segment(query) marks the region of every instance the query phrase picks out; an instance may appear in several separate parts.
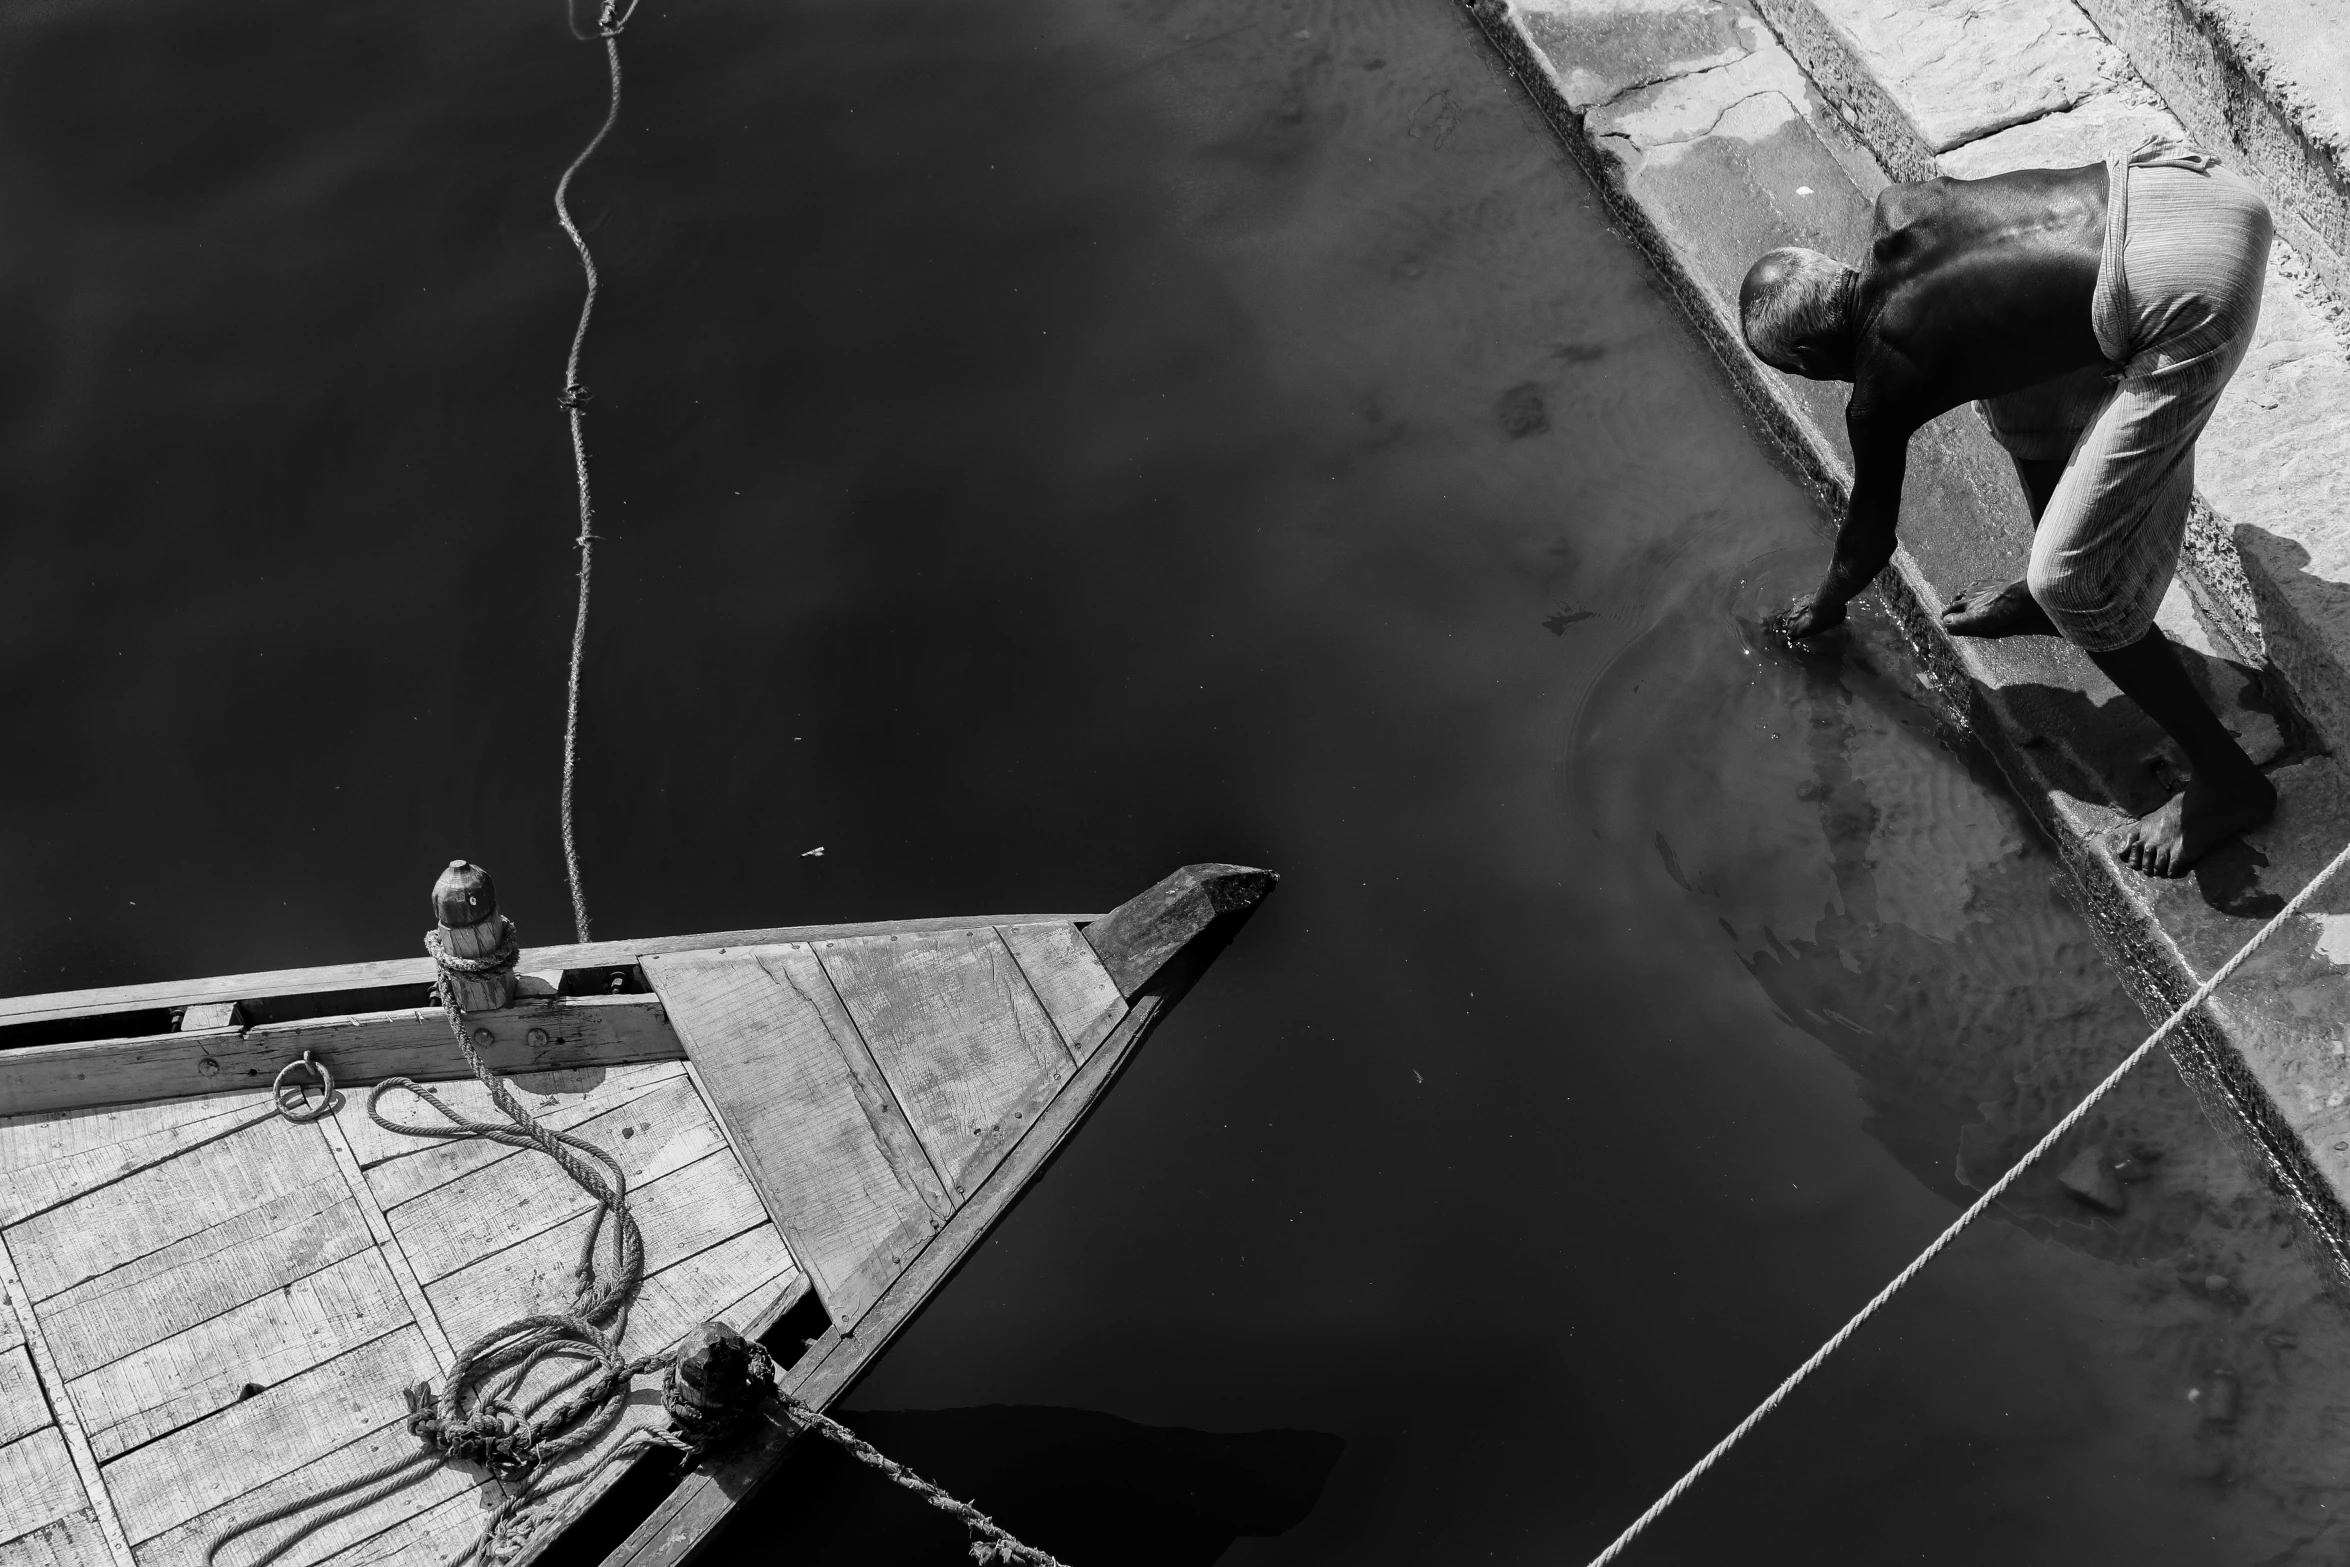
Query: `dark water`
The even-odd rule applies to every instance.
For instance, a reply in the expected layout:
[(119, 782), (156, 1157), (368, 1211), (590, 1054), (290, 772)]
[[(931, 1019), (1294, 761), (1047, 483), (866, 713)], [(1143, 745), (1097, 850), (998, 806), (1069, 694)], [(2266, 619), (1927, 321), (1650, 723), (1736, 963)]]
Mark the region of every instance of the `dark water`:
[[(2134, 1041), (2142, 1027), (2058, 894), (2054, 860), (1991, 780), (1945, 740), (1881, 627), (1825, 662), (1767, 649), (1751, 627), (1824, 559), (1813, 504), (1774, 469), (1709, 362), (1460, 14), (1434, 1), (649, 4), (628, 40), (629, 111), (579, 195), (610, 285), (587, 365), (605, 522), (581, 764), (585, 861), (600, 934), (1108, 905), (1189, 859), (1269, 864), (1287, 880), (1042, 1184), (849, 1401), (872, 1434), (1073, 1562), (1576, 1562), (1598, 1548)], [(19, 992), (413, 951), (435, 867), (456, 853), (489, 863), (528, 937), (566, 931), (553, 817), (572, 504), (556, 389), (578, 285), (546, 195), (603, 102), (599, 63), (549, 4), (368, 7), (21, 0), (0, 17), (0, 499), (7, 520), (0, 975)], [(2338, 1560), (2349, 1343), (2264, 1205), (2159, 1066), (2095, 1130), (2151, 1166), (2120, 1221), (2093, 1219), (2045, 1173), (1953, 1252), (1651, 1535), (1635, 1562), (2236, 1563)], [(956, 1531), (813, 1457), (725, 1547), (733, 1561), (960, 1561)], [(2201, 1418), (2214, 1369), (2243, 1387), (2232, 1426)]]

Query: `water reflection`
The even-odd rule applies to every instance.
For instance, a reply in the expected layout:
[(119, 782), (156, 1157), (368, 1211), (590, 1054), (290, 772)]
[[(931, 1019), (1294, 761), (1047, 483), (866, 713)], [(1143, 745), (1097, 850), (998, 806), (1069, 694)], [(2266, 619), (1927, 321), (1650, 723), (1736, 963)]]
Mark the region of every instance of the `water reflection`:
[[(1033, 1406), (991, 1406), (971, 1409), (862, 1412), (851, 1421), (858, 1434), (951, 1493), (972, 1500), (1020, 1539), (1067, 1561), (1153, 1567), (1202, 1567), (1220, 1560), (1238, 1538), (1279, 1535), (1310, 1514), (1346, 1445), (1338, 1436), (1313, 1431), (1271, 1430), (1228, 1434), (1146, 1425), (1091, 1411)], [(792, 1459), (775, 1483), (773, 1506), (794, 1522), (792, 1561), (814, 1567), (882, 1563), (895, 1567), (956, 1567), (971, 1560), (963, 1527), (831, 1447), (810, 1445)], [(722, 1550), (741, 1551), (739, 1533), (721, 1543)]]
[[(1651, 838), (1657, 869), (1705, 911), (1781, 1018), (1825, 1046), (1852, 1072), (1869, 1132), (1917, 1182), (1956, 1204), (1970, 1203), (2142, 1039), (2147, 1024), (2123, 1005), (2080, 917), (2064, 903), (2062, 869), (1977, 748), (1947, 729), (1888, 620), (1864, 606), (1846, 643), (1824, 654), (1792, 652), (1762, 636), (1759, 620), (1818, 569), (1816, 552), (1796, 549), (1745, 561), (1680, 590), (1614, 662), (1585, 705), (1574, 740), (1578, 753), (1636, 725), (1730, 737), (1716, 769), (1643, 772), (1635, 806), (1619, 773), (1587, 768), (1579, 777), (1595, 814), (1673, 821)], [(2296, 1250), (2284, 1214), (2222, 1141), (2165, 1057), (2142, 1068), (2001, 1200), (1996, 1220), (2096, 1263), (2074, 1275), (2100, 1302), (2101, 1337), (2144, 1370), (2144, 1389), (2184, 1416), (2142, 1424), (2136, 1443), (2145, 1464), (2224, 1497), (2244, 1561), (2331, 1561), (2350, 1448), (2350, 1327)], [(2085, 1153), (2125, 1172), (2093, 1202), (2060, 1178)], [(1741, 790), (1757, 807), (1741, 813), (1703, 808), (1713, 789)], [(1735, 659), (1752, 672), (1743, 685), (1704, 681), (1698, 671)], [(1792, 795), (1811, 810), (1783, 818), (1762, 804)]]

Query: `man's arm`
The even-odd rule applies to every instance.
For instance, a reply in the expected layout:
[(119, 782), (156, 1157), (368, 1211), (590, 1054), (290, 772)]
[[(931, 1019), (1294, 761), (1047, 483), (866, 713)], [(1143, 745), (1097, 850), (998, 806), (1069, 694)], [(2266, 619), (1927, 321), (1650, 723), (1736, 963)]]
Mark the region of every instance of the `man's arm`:
[(1873, 581), (1893, 557), (1909, 439), (1917, 426), (1913, 421), (1865, 408), (1857, 393), (1847, 413), (1847, 426), (1854, 457), (1854, 480), (1846, 514), (1838, 533), (1833, 558), (1821, 585), (1808, 602), (1799, 603), (1778, 623), (1781, 633), (1798, 641), (1841, 624), (1846, 619), (1846, 605)]

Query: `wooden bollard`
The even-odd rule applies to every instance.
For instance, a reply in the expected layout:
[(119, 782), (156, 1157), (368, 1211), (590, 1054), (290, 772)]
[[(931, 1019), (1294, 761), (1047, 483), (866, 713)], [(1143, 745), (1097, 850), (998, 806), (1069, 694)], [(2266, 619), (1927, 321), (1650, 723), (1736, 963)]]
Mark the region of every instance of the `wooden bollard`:
[[(497, 910), (494, 885), (487, 870), (458, 858), (441, 874), (433, 890), (434, 911), (443, 950), (454, 959), (477, 959), (491, 956), (507, 941), (510, 924)], [(511, 1005), (515, 990), (515, 974), (511, 965), (498, 972), (466, 973), (444, 969), (450, 994), (459, 1010), (467, 1012), (494, 1010)]]

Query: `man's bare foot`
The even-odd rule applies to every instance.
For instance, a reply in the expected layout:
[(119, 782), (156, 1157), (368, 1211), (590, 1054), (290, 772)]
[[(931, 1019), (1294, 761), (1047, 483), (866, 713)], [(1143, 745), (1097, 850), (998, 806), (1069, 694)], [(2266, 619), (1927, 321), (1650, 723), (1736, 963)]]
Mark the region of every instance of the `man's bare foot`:
[(1941, 624), (1949, 634), (1989, 639), (2023, 635), (2058, 635), (2056, 628), (2020, 579), (1998, 587), (1983, 585), (1971, 586), (1953, 597), (1941, 613)]
[(2184, 875), (2203, 856), (2229, 838), (2262, 824), (2273, 814), (2276, 798), (2274, 786), (2256, 771), (2224, 784), (2206, 784), (2199, 776), (2157, 810), (2110, 834), (2108, 843), (2122, 863), (2150, 876), (2170, 878)]

